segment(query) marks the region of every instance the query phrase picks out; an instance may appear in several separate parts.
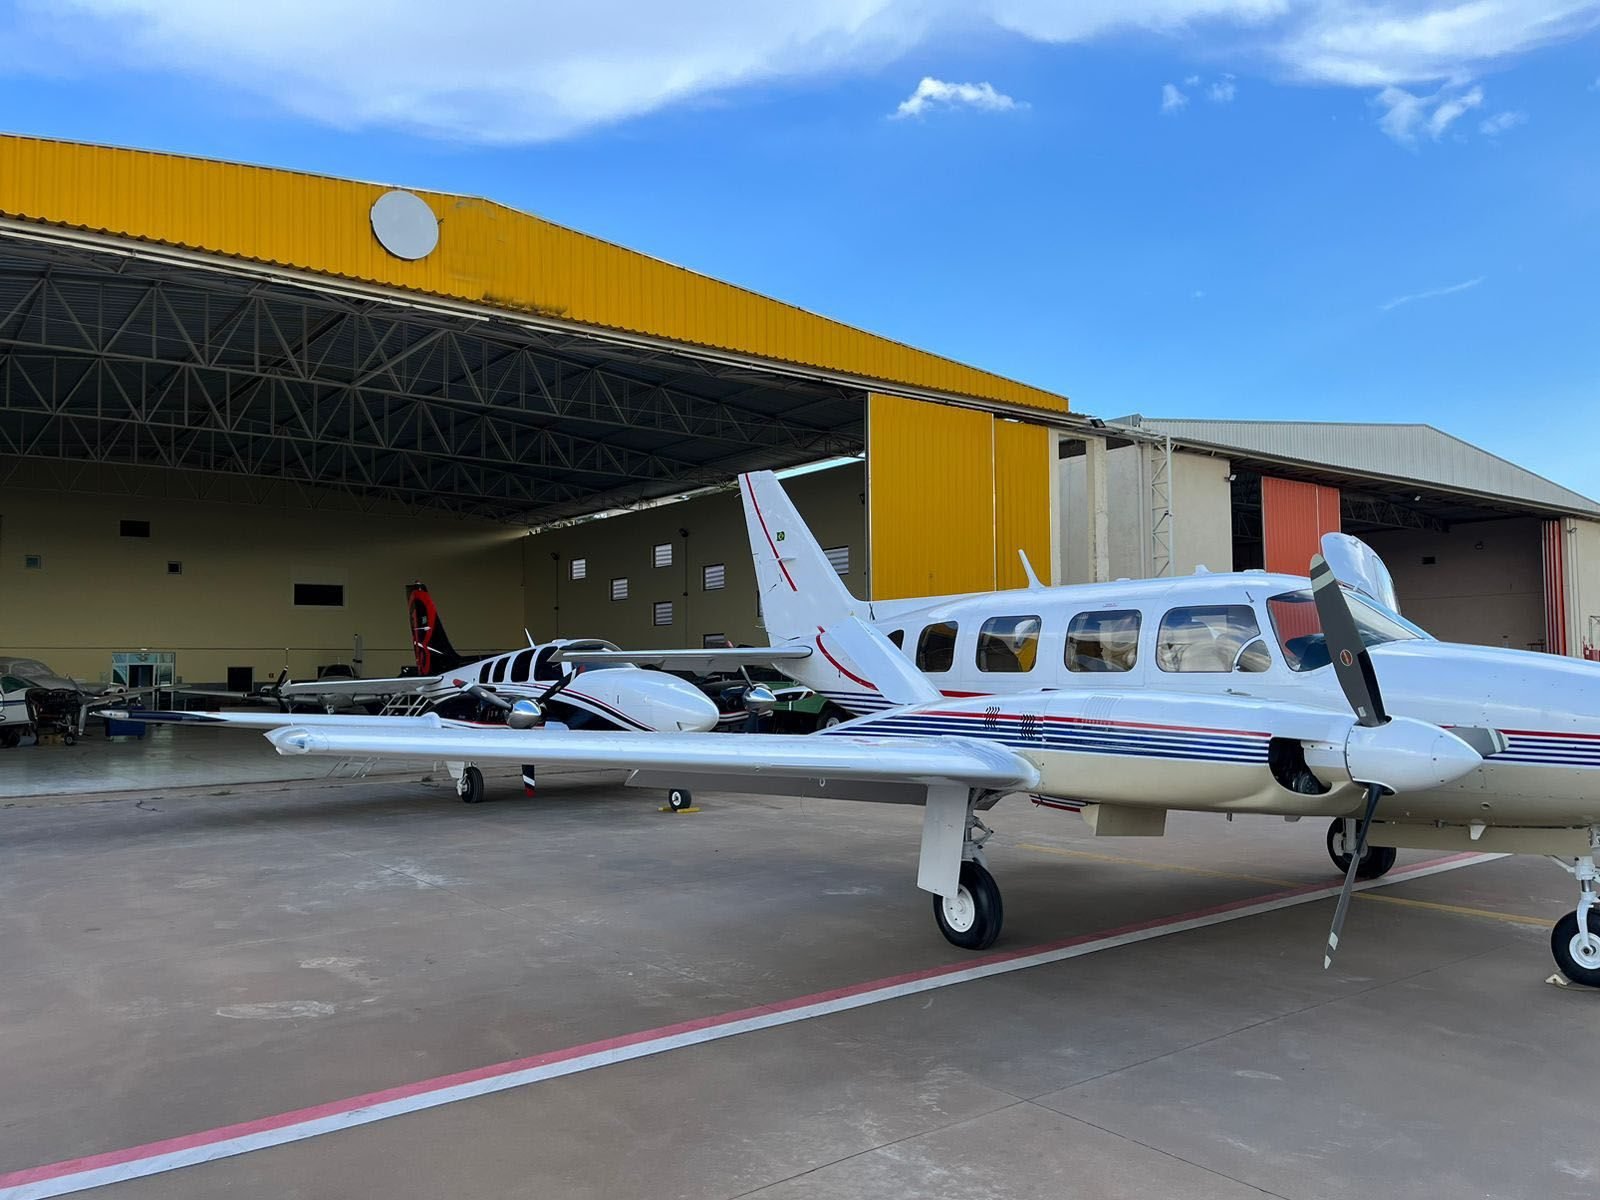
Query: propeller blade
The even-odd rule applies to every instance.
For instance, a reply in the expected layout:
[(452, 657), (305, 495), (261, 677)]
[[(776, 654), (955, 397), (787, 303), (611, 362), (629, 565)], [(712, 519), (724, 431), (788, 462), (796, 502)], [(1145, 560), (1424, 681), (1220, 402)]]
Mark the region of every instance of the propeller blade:
[(1358, 829), (1355, 847), (1351, 851), (1351, 858), (1335, 911), (1325, 952), (1324, 969), (1329, 969), (1339, 943), (1339, 939), (1352, 896), (1361, 859), (1365, 850), (1367, 833), (1373, 818), (1378, 800), (1383, 793), (1382, 787), (1376, 783), (1368, 786), (1366, 807)]
[(1314, 601), (1336, 677), (1360, 724), (1369, 728), (1384, 725), (1388, 720), (1371, 660), (1337, 578), (1325, 559), (1319, 554), (1312, 558), (1310, 574)]
[(466, 694), (471, 696), (483, 703), (509, 711), (513, 708), (512, 702), (474, 682), (470, 682), (460, 679), (456, 679), (451, 682)]

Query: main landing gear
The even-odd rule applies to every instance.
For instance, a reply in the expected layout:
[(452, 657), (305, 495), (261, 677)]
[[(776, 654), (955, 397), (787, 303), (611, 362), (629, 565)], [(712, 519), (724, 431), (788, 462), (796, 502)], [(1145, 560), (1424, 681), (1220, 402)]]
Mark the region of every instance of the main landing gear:
[(932, 903), (934, 916), (941, 933), (952, 944), (966, 950), (985, 950), (999, 937), (1003, 922), (1003, 905), (1000, 889), (983, 862), (983, 847), (993, 832), (977, 815), (975, 807), (984, 794), (953, 788), (930, 788), (924, 827), (922, 858), (919, 868), (919, 886), (934, 893)]
[[(1355, 841), (1357, 820), (1353, 818), (1334, 818), (1329, 827), (1326, 840), (1327, 848), (1331, 860), (1341, 874), (1348, 872), (1351, 857), (1346, 848)], [(1397, 852), (1395, 848), (1375, 846), (1369, 843), (1355, 873), (1358, 880), (1370, 880), (1382, 877), (1396, 864)]]
[(1600, 827), (1590, 827), (1590, 853), (1570, 863), (1563, 859), (1552, 859), (1576, 878), (1580, 891), (1578, 908), (1557, 921), (1552, 933), (1551, 942), (1552, 954), (1561, 973), (1573, 982), (1592, 987), (1600, 987), (1600, 914), (1594, 911), (1597, 906), (1595, 854), (1600, 851)]
[(470, 804), (481, 803), (485, 797), (485, 785), (481, 770), (474, 765), (468, 765), (459, 773), (457, 780), (457, 792), (462, 802)]

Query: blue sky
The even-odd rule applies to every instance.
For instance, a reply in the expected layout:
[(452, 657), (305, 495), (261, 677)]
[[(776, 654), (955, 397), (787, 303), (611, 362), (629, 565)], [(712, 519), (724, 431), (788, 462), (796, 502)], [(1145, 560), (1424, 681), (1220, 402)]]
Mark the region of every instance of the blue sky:
[[(1578, 0), (1081, 0), (1073, 6), (1014, 0), (945, 7), (936, 0), (796, 0), (780, 6), (696, 0), (669, 7), (603, 0), (564, 14), (531, 16), (521, 4), (287, 3), (252, 12), (197, 0), (77, 0), (0, 7), (0, 125), (11, 131), (164, 149), (484, 195), (876, 331), (1066, 394), (1090, 414), (1431, 422), (1592, 496), (1599, 496), (1600, 317), (1600, 4)], [(895, 116), (925, 77), (938, 83), (919, 113)]]

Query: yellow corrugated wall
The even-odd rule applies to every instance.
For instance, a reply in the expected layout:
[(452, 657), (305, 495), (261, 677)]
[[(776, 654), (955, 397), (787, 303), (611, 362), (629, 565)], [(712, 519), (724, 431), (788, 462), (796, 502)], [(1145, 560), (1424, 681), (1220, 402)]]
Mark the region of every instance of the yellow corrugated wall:
[(897, 343), (488, 201), (419, 190), (441, 223), (439, 248), (419, 262), (405, 262), (386, 253), (370, 231), (369, 210), (386, 186), (173, 155), (6, 135), (0, 136), (0, 215), (109, 233), (557, 318), (911, 386), (1065, 412), (1066, 398)]
[(873, 393), (868, 404), (868, 488), (871, 595), (878, 600), (988, 590), (1025, 583), (1015, 548), (1025, 548), (1042, 579), (1051, 583), (1050, 438), (1047, 428), (999, 420), (988, 413)]
[(1054, 532), (1050, 479), (1054, 441), (1045, 427), (997, 418), (994, 422), (996, 586), (1000, 589), (1025, 586), (1027, 582), (1017, 551), (1025, 551), (1037, 575), (1046, 584), (1052, 583), (1052, 547)]

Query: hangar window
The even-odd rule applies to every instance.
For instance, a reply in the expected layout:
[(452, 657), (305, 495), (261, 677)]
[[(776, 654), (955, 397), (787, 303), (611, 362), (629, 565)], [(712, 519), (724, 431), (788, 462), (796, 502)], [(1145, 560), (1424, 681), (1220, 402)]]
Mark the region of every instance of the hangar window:
[(1264, 644), (1259, 645), (1260, 631), (1254, 612), (1248, 605), (1212, 605), (1172, 609), (1163, 617), (1157, 636), (1156, 663), (1164, 672), (1227, 672), (1236, 669), (1247, 671), (1265, 671), (1271, 666)]
[(510, 681), (519, 683), (528, 682), (530, 678), (530, 670), (535, 651), (532, 647), (518, 653), (512, 663), (510, 674)]
[(707, 564), (703, 569), (703, 591), (718, 590), (725, 588), (725, 563)]
[(32, 554), (28, 554), (24, 556), (24, 569), (31, 570), (38, 570), (42, 569), (43, 563), (42, 555)]
[(850, 569), (850, 546), (839, 546), (823, 550), (830, 564), (840, 576), (848, 575)]
[(935, 673), (949, 671), (953, 665), (958, 625), (953, 622), (944, 622), (924, 627), (917, 642), (916, 664), (920, 670)]
[(151, 534), (151, 523), (147, 520), (133, 520), (125, 519), (120, 521), (120, 536), (131, 538), (149, 538)]
[(1123, 672), (1131, 670), (1136, 663), (1141, 614), (1136, 610), (1110, 610), (1098, 612), (1082, 613), (1074, 617), (1069, 626), (1064, 654), (1065, 665), (1071, 672)]
[(181, 561), (175, 560), (169, 560), (167, 564), (167, 573), (170, 575), (183, 575), (183, 565)]
[(293, 605), (303, 607), (343, 607), (345, 602), (344, 597), (344, 586), (339, 584), (294, 583), (293, 587)]
[(728, 648), (731, 644), (725, 633), (708, 633), (703, 635), (702, 644), (703, 648)]
[(673, 559), (673, 547), (670, 542), (655, 545), (653, 551), (653, 565), (658, 568), (671, 566)]
[(979, 632), (976, 645), (975, 660), (979, 670), (984, 672), (1025, 673), (1032, 670), (1036, 661), (1041, 622), (1037, 615), (994, 617), (984, 622)]
[(578, 581), (586, 578), (587, 568), (586, 558), (572, 558), (569, 563), (569, 576), (571, 580)]
[(670, 626), (673, 622), (673, 603), (669, 601), (660, 601), (653, 604), (653, 625), (658, 626)]
[(629, 593), (628, 579), (624, 577), (611, 579), (610, 596), (612, 601), (627, 600)]

